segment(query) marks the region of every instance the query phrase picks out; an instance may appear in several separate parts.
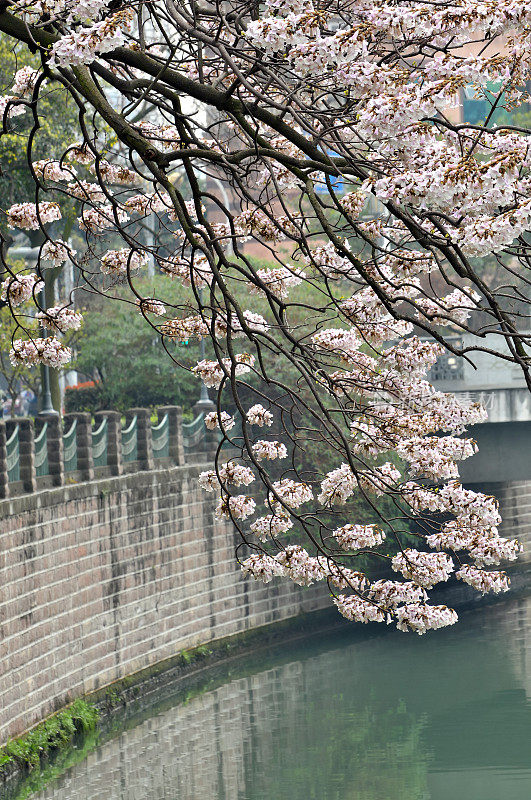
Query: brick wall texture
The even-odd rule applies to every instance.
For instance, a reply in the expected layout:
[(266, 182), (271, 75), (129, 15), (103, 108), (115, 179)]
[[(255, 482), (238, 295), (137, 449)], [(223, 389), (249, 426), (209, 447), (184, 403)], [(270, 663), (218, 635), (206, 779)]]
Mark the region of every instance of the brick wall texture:
[(205, 464), (167, 468), (56, 488), (0, 502), (0, 743), (16, 735), (75, 698), (171, 656), (182, 649), (323, 607), (329, 602), (323, 587), (305, 589), (277, 580), (265, 586), (242, 576), (235, 560), (236, 534), (231, 526), (213, 519), (214, 498), (198, 489), (197, 476)]

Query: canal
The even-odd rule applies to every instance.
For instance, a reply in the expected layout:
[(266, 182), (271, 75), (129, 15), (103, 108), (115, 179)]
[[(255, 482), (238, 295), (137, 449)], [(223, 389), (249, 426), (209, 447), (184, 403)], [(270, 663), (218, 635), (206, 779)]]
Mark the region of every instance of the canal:
[(14, 796), (42, 800), (365, 800), (527, 800), (531, 797), (531, 599), (514, 599), (490, 607), (463, 612), (457, 627), (419, 637), (390, 630), (355, 627), (333, 634), (318, 633), (304, 641), (255, 654), (211, 672), (192, 688), (165, 687), (147, 709), (122, 716), (99, 742), (80, 742), (61, 767), (33, 778), (33, 792), (26, 783)]

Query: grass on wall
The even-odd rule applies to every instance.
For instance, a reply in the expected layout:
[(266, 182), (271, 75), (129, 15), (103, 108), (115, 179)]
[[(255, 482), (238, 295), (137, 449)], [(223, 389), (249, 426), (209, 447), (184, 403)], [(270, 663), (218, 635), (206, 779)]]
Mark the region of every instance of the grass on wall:
[(97, 708), (82, 699), (78, 699), (65, 709), (48, 718), (27, 733), (20, 737), (9, 741), (0, 749), (0, 773), (9, 771), (15, 766), (24, 770), (31, 771), (41, 766), (41, 762), (47, 755), (64, 747), (71, 742), (76, 735), (80, 733), (86, 734), (95, 730), (99, 714)]

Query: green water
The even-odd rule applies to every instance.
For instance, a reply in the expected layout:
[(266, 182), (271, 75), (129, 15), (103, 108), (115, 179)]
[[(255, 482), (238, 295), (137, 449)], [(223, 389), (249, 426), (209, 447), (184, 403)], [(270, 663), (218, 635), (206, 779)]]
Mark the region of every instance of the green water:
[(38, 800), (337, 800), (530, 800), (531, 788), (531, 600), (522, 600), (462, 614), (457, 627), (421, 637), (377, 629), (327, 638), (323, 635), (232, 666), (229, 674), (216, 676), (219, 685), (193, 694), (188, 701), (173, 705), (168, 691), (158, 698), (159, 705), (104, 743), (35, 796)]

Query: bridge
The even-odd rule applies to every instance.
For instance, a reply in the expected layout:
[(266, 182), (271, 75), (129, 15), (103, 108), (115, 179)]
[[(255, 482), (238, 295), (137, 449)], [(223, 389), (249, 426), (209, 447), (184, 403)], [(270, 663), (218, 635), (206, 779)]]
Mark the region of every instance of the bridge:
[[(473, 364), (449, 354), (443, 355), (432, 369), (430, 378), (438, 390), (455, 392), (463, 400), (480, 402), (487, 408), (488, 418), (486, 422), (471, 427), (468, 434), (477, 441), (479, 450), (477, 454), (459, 464), (459, 472), (463, 484), (493, 495), (499, 500), (503, 520), (501, 530), (504, 535), (519, 538), (524, 544), (523, 561), (530, 561), (531, 539), (531, 393), (526, 385), (521, 369), (515, 365), (485, 353), (472, 353), (470, 357)], [(500, 336), (490, 342), (487, 336), (481, 343), (493, 349), (500, 349)], [(474, 344), (474, 336), (464, 336), (461, 343), (467, 346)]]
[[(431, 371), (430, 378), (438, 390), (456, 393), (463, 401), (479, 401), (487, 408), (488, 420), (469, 429), (471, 436), (478, 442), (479, 452), (460, 464), (460, 474), (464, 483), (494, 483), (531, 480), (531, 395), (520, 367), (485, 353), (470, 353), (471, 362), (448, 353), (441, 357)], [(487, 337), (479, 342), (486, 347), (500, 350), (500, 337)], [(466, 347), (478, 342), (476, 337), (464, 335), (458, 342)]]

